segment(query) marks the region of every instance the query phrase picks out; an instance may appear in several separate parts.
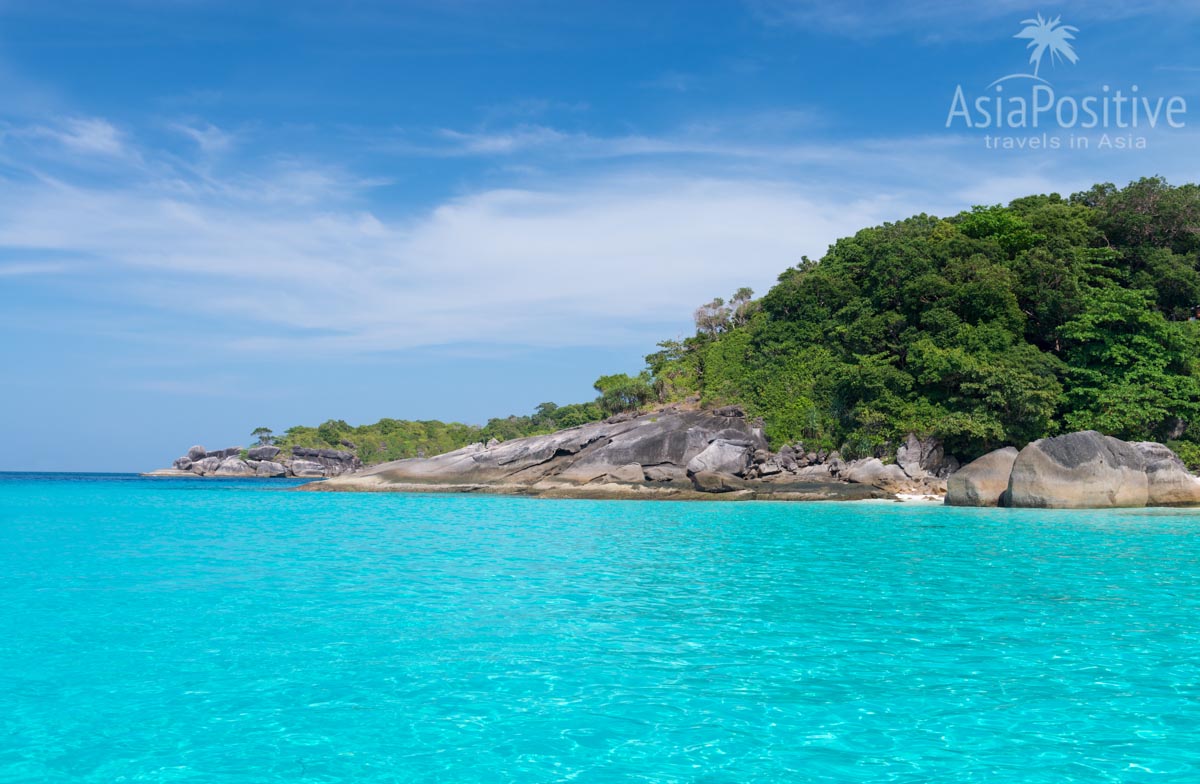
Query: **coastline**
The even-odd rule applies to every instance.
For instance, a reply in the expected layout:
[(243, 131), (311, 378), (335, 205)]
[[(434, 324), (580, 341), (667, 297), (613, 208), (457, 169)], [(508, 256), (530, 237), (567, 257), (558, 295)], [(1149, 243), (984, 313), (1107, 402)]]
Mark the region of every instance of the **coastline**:
[(668, 501), (786, 501), (790, 502), (823, 501), (855, 502), (860, 501), (913, 501), (926, 497), (913, 494), (892, 494), (872, 486), (850, 483), (795, 483), (790, 485), (751, 487), (717, 493), (700, 491), (689, 487), (668, 487), (614, 482), (580, 485), (541, 482), (530, 485), (510, 483), (467, 483), (383, 482), (373, 476), (351, 476), (330, 480), (312, 482), (293, 489), (302, 492), (390, 493), (471, 494), (558, 499)]

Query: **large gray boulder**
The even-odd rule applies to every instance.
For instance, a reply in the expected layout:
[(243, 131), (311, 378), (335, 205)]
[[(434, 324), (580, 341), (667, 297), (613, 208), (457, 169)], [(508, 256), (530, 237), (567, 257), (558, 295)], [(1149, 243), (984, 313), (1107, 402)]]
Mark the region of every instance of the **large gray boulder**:
[(286, 467), (280, 463), (266, 460), (259, 462), (255, 470), (255, 475), (259, 477), (281, 477), (286, 476)]
[(187, 457), (194, 462), (204, 459), (207, 454), (205, 447), (198, 445), (190, 447), (187, 453)]
[(1128, 443), (1093, 431), (1084, 431), (1033, 442), (1020, 451), (1014, 463), (1009, 482), (1007, 501), (1013, 507), (1051, 508), (1109, 508), (1146, 506), (1149, 496), (1145, 462), (1140, 452)]
[(719, 493), (734, 492), (746, 488), (745, 483), (737, 478), (728, 474), (710, 471), (693, 472), (690, 477), (694, 487), (698, 492), (713, 493)]
[(255, 460), (272, 460), (281, 453), (281, 448), (271, 445), (260, 445), (249, 449), (248, 454), (249, 458)]
[(641, 465), (636, 463), (631, 463), (626, 465), (615, 468), (609, 472), (608, 477), (613, 481), (628, 483), (639, 483), (645, 480), (643, 469)]
[(945, 503), (953, 506), (992, 507), (1000, 505), (1003, 495), (1007, 492), (1013, 465), (1018, 455), (1018, 450), (1013, 447), (1005, 447), (984, 455), (949, 476)]
[(228, 457), (224, 459), (213, 473), (213, 475), (218, 476), (236, 477), (239, 476), (253, 476), (256, 472), (246, 462), (237, 457)]
[(305, 461), (318, 464), (322, 467), (322, 476), (337, 476), (356, 471), (362, 467), (362, 463), (354, 453), (346, 451), (323, 448), (292, 447), (292, 455)]
[(190, 457), (184, 456), (176, 459), (173, 463), (173, 469), (181, 471), (190, 471), (193, 462)]
[(686, 469), (672, 464), (665, 464), (643, 467), (644, 480), (648, 482), (682, 482), (687, 480)]
[(301, 459), (293, 459), (289, 465), (290, 472), (293, 476), (303, 478), (322, 478), (326, 476), (326, 471), (324, 466), (319, 463), (313, 461)]
[(739, 476), (745, 473), (751, 462), (753, 450), (748, 443), (719, 439), (714, 441), (687, 463), (686, 469), (688, 474), (711, 473)]
[(221, 464), (223, 458), (213, 457), (206, 457), (193, 462), (190, 470), (194, 473), (203, 476), (208, 476), (213, 474)]
[(1132, 445), (1141, 455), (1144, 461), (1148, 484), (1147, 491), (1147, 506), (1181, 506), (1200, 505), (1200, 478), (1191, 474), (1184, 463), (1165, 445), (1153, 442), (1139, 442)]
[(944, 478), (957, 469), (959, 465), (955, 457), (946, 455), (942, 442), (939, 438), (932, 436), (922, 439), (910, 432), (903, 443), (896, 451), (896, 463), (910, 477), (917, 480), (933, 477)]
[(894, 492), (899, 492), (909, 488), (911, 484), (910, 478), (899, 466), (892, 464), (885, 465), (877, 458), (870, 458), (849, 463), (839, 475), (850, 482), (869, 485)]

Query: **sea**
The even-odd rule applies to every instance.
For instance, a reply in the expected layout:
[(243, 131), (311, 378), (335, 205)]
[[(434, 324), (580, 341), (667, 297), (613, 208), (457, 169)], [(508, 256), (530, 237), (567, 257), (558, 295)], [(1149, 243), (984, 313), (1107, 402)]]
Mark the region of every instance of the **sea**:
[(548, 782), (1200, 782), (1200, 512), (1184, 510), (1066, 511), (956, 509), (917, 503), (664, 502), (553, 500), (477, 495), (304, 493), (290, 480), (149, 479), (130, 475), (0, 473), (0, 782), (464, 782), (530, 784)]

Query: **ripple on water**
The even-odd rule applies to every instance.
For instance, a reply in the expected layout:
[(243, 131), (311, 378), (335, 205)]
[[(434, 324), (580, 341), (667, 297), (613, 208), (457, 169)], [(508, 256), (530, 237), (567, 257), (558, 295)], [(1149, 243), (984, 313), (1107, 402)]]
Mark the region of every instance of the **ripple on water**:
[(267, 483), (6, 476), (0, 486), (0, 782), (227, 781), (485, 782), (628, 781), (663, 782), (1200, 781), (1200, 516), (1188, 511), (1033, 512), (892, 505), (586, 502), (460, 496), (296, 494)]

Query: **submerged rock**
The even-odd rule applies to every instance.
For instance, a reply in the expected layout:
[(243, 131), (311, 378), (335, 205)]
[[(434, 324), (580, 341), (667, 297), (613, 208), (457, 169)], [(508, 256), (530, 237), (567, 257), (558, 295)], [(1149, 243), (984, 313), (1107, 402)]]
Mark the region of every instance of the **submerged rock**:
[(990, 507), (1001, 505), (1002, 496), (1007, 492), (1013, 465), (1018, 455), (1018, 450), (1013, 447), (1005, 447), (984, 455), (950, 475), (946, 482), (946, 493), (945, 504), (953, 506)]

